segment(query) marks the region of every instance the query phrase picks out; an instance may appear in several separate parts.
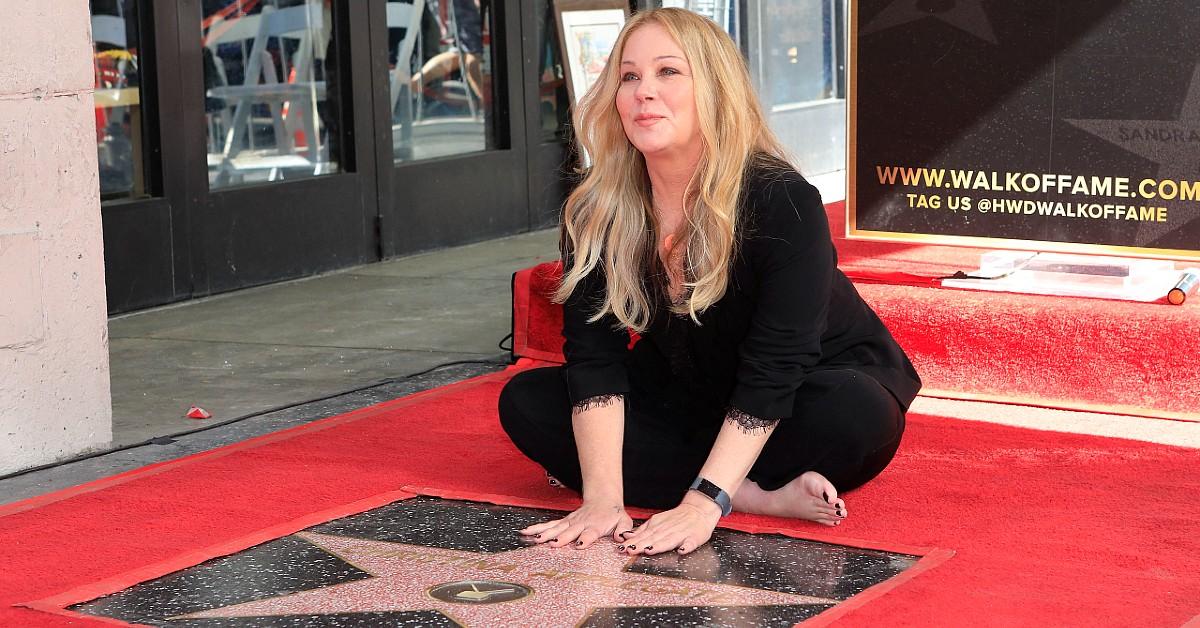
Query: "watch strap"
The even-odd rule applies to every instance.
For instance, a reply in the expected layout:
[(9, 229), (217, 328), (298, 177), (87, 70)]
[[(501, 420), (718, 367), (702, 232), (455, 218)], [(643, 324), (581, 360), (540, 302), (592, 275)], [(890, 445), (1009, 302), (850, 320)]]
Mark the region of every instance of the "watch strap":
[(699, 475), (690, 486), (690, 490), (695, 490), (715, 502), (721, 509), (721, 516), (728, 516), (732, 511), (732, 506), (731, 499), (728, 493), (710, 481)]

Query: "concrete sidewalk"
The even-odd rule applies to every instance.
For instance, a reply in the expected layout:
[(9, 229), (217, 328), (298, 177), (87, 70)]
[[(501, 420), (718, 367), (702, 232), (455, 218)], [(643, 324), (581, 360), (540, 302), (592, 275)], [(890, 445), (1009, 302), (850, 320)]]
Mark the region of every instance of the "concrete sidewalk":
[(315, 399), (417, 373), (443, 363), (462, 360), (504, 361), (508, 354), (497, 345), (510, 331), (511, 273), (544, 261), (558, 259), (556, 229), (548, 229), (344, 270), (312, 278), (255, 288), (113, 318), (109, 323), (115, 447), (198, 428), (205, 422), (184, 418), (191, 404), (203, 407), (218, 421)]

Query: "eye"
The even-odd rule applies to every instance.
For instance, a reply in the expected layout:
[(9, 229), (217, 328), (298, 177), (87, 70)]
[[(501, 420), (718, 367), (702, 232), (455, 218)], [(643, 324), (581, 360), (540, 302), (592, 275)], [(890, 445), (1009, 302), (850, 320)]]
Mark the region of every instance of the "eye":
[(671, 76), (669, 75), (676, 75), (681, 73), (674, 68), (670, 67), (664, 67), (660, 72), (660, 74)]
[(637, 76), (634, 72), (627, 72), (622, 75), (621, 80), (622, 82), (626, 82), (638, 79)]

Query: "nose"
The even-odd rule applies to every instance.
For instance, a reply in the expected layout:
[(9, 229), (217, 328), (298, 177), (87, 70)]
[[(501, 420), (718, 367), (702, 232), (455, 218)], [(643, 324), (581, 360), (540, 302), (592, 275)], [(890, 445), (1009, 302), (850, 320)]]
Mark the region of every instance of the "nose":
[(635, 96), (639, 101), (652, 100), (656, 97), (656, 88), (652, 85), (652, 81), (648, 79), (644, 79), (639, 81), (635, 90)]

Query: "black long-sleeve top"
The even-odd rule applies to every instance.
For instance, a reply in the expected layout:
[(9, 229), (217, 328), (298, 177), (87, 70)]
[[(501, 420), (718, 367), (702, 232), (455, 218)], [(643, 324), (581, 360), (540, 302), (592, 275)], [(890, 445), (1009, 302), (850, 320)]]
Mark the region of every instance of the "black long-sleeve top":
[(725, 296), (698, 315), (699, 327), (688, 317), (670, 313), (662, 299), (642, 340), (629, 350), (629, 336), (611, 313), (591, 324), (587, 320), (605, 296), (603, 268), (599, 265), (581, 282), (564, 305), (564, 352), (569, 396), (573, 405), (604, 395), (622, 395), (629, 392), (631, 367), (669, 388), (689, 406), (731, 410), (765, 422), (791, 418), (796, 391), (811, 371), (833, 368), (854, 368), (875, 378), (907, 409), (921, 387), (920, 379), (903, 350), (838, 267), (824, 206), (817, 189), (791, 168), (748, 170), (740, 205), (739, 245)]

